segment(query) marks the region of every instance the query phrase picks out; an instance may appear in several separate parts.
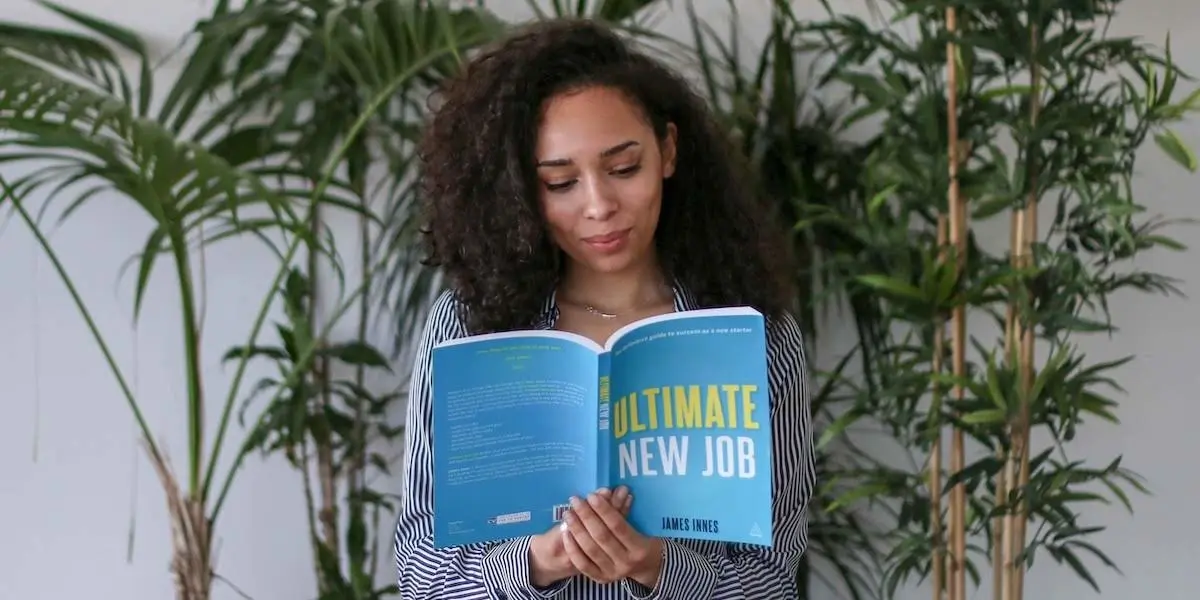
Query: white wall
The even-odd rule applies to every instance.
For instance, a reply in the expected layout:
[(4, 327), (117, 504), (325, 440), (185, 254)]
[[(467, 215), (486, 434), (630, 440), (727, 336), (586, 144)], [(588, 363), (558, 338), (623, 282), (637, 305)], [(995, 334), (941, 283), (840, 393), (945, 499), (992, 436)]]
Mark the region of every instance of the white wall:
[[(80, 597), (163, 599), (172, 597), (168, 570), (168, 524), (158, 481), (135, 445), (135, 432), (121, 395), (63, 288), (21, 223), (5, 218), (0, 229), (0, 395), (5, 411), (0, 431), (0, 600), (55, 600)], [(1114, 507), (1097, 507), (1090, 517), (1111, 526), (1099, 544), (1122, 566), (1125, 576), (1098, 570), (1104, 598), (1146, 596), (1164, 600), (1191, 598), (1200, 520), (1191, 515), (1200, 480), (1189, 456), (1200, 454), (1200, 437), (1192, 432), (1200, 413), (1188, 395), (1200, 385), (1200, 343), (1193, 332), (1200, 329), (1200, 312), (1195, 301), (1130, 295), (1117, 298), (1112, 309), (1124, 332), (1109, 341), (1095, 340), (1086, 348), (1096, 360), (1134, 353), (1140, 359), (1125, 370), (1122, 382), (1127, 389), (1120, 427), (1089, 426), (1075, 444), (1075, 451), (1101, 459), (1124, 453), (1127, 466), (1147, 476), (1155, 496), (1138, 499), (1135, 519)], [(147, 229), (146, 219), (117, 198), (99, 198), (52, 237), (140, 396), (147, 399), (149, 419), (177, 463), (184, 455), (183, 390), (175, 296), (162, 269), (154, 281), (138, 331), (131, 329), (131, 278), (116, 279), (118, 266), (136, 250)], [(251, 460), (244, 469), (220, 524), (218, 572), (254, 600), (295, 600), (311, 597), (312, 582), (297, 476), (282, 463)], [(224, 393), (230, 374), (216, 362), (225, 347), (242, 342), (252, 318), (249, 309), (265, 292), (275, 264), (251, 245), (225, 244), (208, 257), (205, 384), (210, 393)], [(1192, 71), (1200, 70), (1200, 5), (1186, 0), (1129, 1), (1116, 27), (1118, 33), (1144, 35), (1157, 42), (1170, 27), (1176, 58)], [(65, 4), (115, 19), (168, 48), (209, 6), (202, 0), (69, 0)], [(1200, 182), (1147, 149), (1138, 190), (1153, 210), (1177, 217), (1200, 217), (1200, 205), (1192, 193)], [(1069, 572), (1044, 559), (1031, 570), (1028, 598), (1089, 597), (1089, 589)], [(1142, 267), (1182, 278), (1184, 290), (1195, 296), (1200, 279), (1200, 261), (1193, 255), (1158, 253), (1142, 259)], [(4, 18), (43, 24), (59, 22), (27, 0), (2, 0)], [(762, 30), (765, 0), (754, 0), (741, 9), (750, 29)], [(506, 17), (524, 14), (524, 0), (489, 1)], [(1194, 123), (1180, 130), (1186, 140), (1200, 146), (1200, 125)], [(217, 583), (217, 600), (241, 598), (230, 585)], [(1185, 229), (1177, 233), (1193, 246), (1200, 245), (1200, 231)], [(135, 515), (133, 560), (126, 561), (127, 538)], [(718, 14), (722, 0), (698, 1), (708, 14)], [(683, 33), (683, 20), (671, 17), (662, 30)], [(841, 0), (850, 10), (862, 10), (857, 0)], [(843, 345), (828, 339), (828, 349)]]

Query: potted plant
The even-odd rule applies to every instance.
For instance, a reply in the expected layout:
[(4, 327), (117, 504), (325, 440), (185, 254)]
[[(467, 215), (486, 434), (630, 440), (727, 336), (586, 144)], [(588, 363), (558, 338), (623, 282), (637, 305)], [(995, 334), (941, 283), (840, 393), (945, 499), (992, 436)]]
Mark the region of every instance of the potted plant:
[[(329, 71), (308, 46), (294, 56), (293, 70), (273, 71), (264, 68), (296, 30), (306, 3), (267, 0), (245, 3), (244, 10), (256, 10), (260, 27), (235, 26), (225, 19), (234, 13), (228, 2), (217, 2), (211, 18), (197, 28), (196, 42), (161, 102), (154, 102), (154, 89), (162, 83), (146, 40), (117, 24), (50, 2), (40, 2), (86, 33), (0, 22), (0, 130), (7, 135), (0, 153), (0, 207), (13, 209), (32, 232), (76, 304), (120, 388), (163, 487), (171, 521), (172, 549), (171, 568), (179, 600), (208, 600), (214, 579), (213, 546), (221, 510), (242, 463), (256, 445), (235, 435), (232, 419), (248, 363), (277, 296), (301, 257), (336, 255), (318, 224), (322, 207), (335, 207), (370, 216), (352, 194), (366, 185), (357, 170), (364, 132), (401, 89), (456, 59), (461, 46), (489, 32), (478, 27), (440, 35), (455, 23), (451, 9), (422, 2), (387, 2), (398, 16), (427, 16), (428, 45), (410, 48), (409, 61), (385, 72), (378, 70), (358, 101), (336, 113), (335, 129), (307, 127), (289, 111), (330, 108), (346, 98), (309, 94)], [(134, 312), (137, 316), (150, 275), (168, 269), (181, 298), (177, 313), (182, 331), (187, 451), (181, 473), (168, 462), (156, 432), (141, 414), (144, 400), (134, 393), (107, 340), (94, 323), (86, 301), (45, 235), (39, 215), (61, 203), (63, 219), (104, 191), (142, 208), (152, 225), (136, 264)], [(276, 240), (279, 267), (257, 310), (245, 345), (231, 358), (234, 376), (227, 391), (207, 389), (200, 378), (202, 277), (191, 262), (211, 245), (230, 238)], [(288, 390), (310, 372), (316, 359), (333, 351), (323, 344), (335, 323), (362, 297), (378, 267), (373, 265), (332, 304), (296, 350), (266, 406), (285, 401)], [(360, 60), (353, 50), (387, 54), (347, 17), (333, 22), (348, 26), (334, 60)], [(127, 54), (135, 58), (132, 70), (119, 60)], [(216, 430), (208, 430), (209, 415), (217, 415)], [(13, 167), (37, 165), (22, 173)], [(329, 32), (308, 30), (315, 37)]]
[[(1021, 600), (1025, 573), (1035, 556), (1048, 556), (1096, 587), (1088, 560), (1113, 565), (1091, 538), (1105, 526), (1084, 521), (1082, 505), (1106, 497), (1131, 507), (1130, 492), (1144, 489), (1138, 477), (1122, 465), (1121, 457), (1093, 466), (1073, 456), (1071, 441), (1089, 421), (1117, 421), (1119, 368), (1134, 357), (1108, 362), (1090, 360), (1081, 343), (1090, 334), (1113, 332), (1106, 301), (1117, 291), (1176, 292), (1170, 277), (1139, 270), (1133, 258), (1152, 248), (1181, 249), (1163, 230), (1173, 220), (1148, 214), (1148, 203), (1133, 187), (1135, 169), (1149, 139), (1188, 170), (1196, 170), (1196, 157), (1169, 125), (1200, 108), (1200, 93), (1180, 89), (1186, 78), (1165, 52), (1136, 39), (1108, 35), (1107, 24), (1124, 4), (1118, 0), (1051, 2), (1037, 0), (881, 2), (892, 11), (885, 25), (831, 11), (827, 19), (806, 25), (809, 37), (830, 59), (821, 84), (849, 90), (855, 105), (845, 123), (873, 120), (878, 132), (869, 139), (861, 177), (872, 198), (860, 213), (825, 212), (816, 219), (839, 224), (856, 237), (856, 252), (832, 260), (840, 285), (873, 294), (887, 335), (871, 357), (863, 392), (827, 433), (832, 436), (869, 421), (886, 428), (921, 468), (875, 467), (856, 474), (845, 501), (866, 499), (896, 512), (884, 580), (889, 596), (904, 582), (930, 577), (936, 598), (965, 599), (978, 584), (999, 600)], [(988, 568), (991, 582), (967, 578)], [(991, 239), (983, 232), (1001, 230), (1007, 239)]]

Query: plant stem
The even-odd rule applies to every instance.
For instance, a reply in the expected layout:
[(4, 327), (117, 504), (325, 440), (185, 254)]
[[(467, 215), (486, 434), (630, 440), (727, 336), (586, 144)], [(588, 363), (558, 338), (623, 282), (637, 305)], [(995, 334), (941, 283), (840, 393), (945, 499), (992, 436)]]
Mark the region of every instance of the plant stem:
[[(332, 434), (326, 416), (330, 404), (328, 360), (322, 355), (316, 359), (311, 366), (310, 372), (316, 391), (316, 420), (325, 424), (316, 430), (314, 439), (317, 467), (317, 477), (321, 492), (321, 506), (319, 517), (323, 532), (322, 542), (332, 556), (340, 557), (339, 547), (336, 475), (333, 462)], [(318, 313), (320, 277), (317, 251), (309, 250), (307, 258), (307, 276), (310, 294), (306, 318), (310, 334), (318, 329)], [(313, 204), (308, 220), (309, 234), (314, 240), (320, 239), (322, 222), (320, 204)], [(311, 343), (318, 348), (325, 345), (325, 337), (312, 335)], [(318, 580), (324, 589), (326, 582), (325, 572), (318, 567)]]
[[(946, 542), (943, 530), (942, 500), (943, 490), (942, 480), (943, 458), (943, 426), (941, 417), (944, 397), (942, 384), (937, 380), (943, 373), (946, 341), (946, 324), (944, 316), (939, 315), (935, 322), (932, 370), (935, 378), (933, 387), (930, 414), (935, 421), (932, 426), (935, 436), (932, 442), (929, 471), (929, 487), (931, 511), (932, 566), (933, 580), (933, 600), (944, 600), (946, 588)], [(939, 264), (947, 259), (945, 250), (948, 236), (947, 216), (941, 213), (938, 217), (937, 230), (937, 242), (939, 249)]]
[(206, 496), (201, 487), (203, 471), (204, 423), (205, 416), (200, 364), (200, 338), (190, 260), (187, 250), (188, 246), (181, 232), (171, 228), (172, 254), (175, 263), (181, 304), (188, 397), (188, 440), (189, 444), (188, 495), (203, 500)]
[[(1018, 345), (1014, 356), (1010, 354), (1009, 360), (1015, 360), (1019, 381), (1018, 414), (1010, 426), (1010, 441), (1005, 469), (1008, 486), (1007, 500), (1015, 500), (1006, 512), (1004, 532), (1004, 576), (1002, 588), (1003, 600), (1020, 600), (1023, 596), (1023, 570), (1028, 506), (1025, 497), (1029, 479), (1030, 410), (1034, 373), (1034, 337), (1036, 324), (1033, 312), (1033, 291), (1026, 281), (1022, 292), (1016, 293), (1010, 303), (1014, 316), (1009, 343)], [(1029, 113), (1029, 139), (1024, 140), (1024, 154), (1027, 165), (1027, 187), (1024, 207), (1017, 211), (1014, 226), (1014, 252), (1017, 264), (1025, 270), (1033, 266), (1033, 244), (1037, 236), (1038, 166), (1040, 144), (1035, 129), (1040, 107), (1041, 72), (1037, 62), (1038, 26), (1030, 22), (1030, 89), (1028, 93)]]
[(306, 511), (306, 522), (308, 530), (310, 547), (313, 555), (314, 574), (320, 594), (326, 593), (325, 582), (320, 565), (323, 563), (320, 552), (316, 521), (316, 512), (312, 481), (310, 470), (310, 458), (308, 448), (308, 441), (305, 437), (300, 439), (299, 446), (299, 459), (297, 463), (302, 476), (302, 485)]
[(171, 568), (175, 579), (176, 591), (176, 600), (209, 600), (213, 575), (211, 556), (211, 531), (212, 521), (206, 517), (204, 504), (198, 498), (186, 496), (178, 485), (178, 481), (165, 461), (154, 461), (153, 463), (165, 493), (168, 511), (171, 518), (172, 547)]
[(138, 403), (115, 360), (105, 340), (73, 282), (52, 246), (24, 206), (22, 199), (18, 197), (8, 180), (0, 174), (0, 189), (3, 193), (2, 197), (11, 200), (15, 210), (27, 227), (51, 263), (92, 335), (129, 406), (148, 451), (155, 461), (162, 461), (162, 454), (154, 439)]
[[(946, 50), (947, 124), (948, 200), (950, 219), (950, 241), (954, 248), (956, 278), (961, 279), (965, 263), (967, 233), (964, 203), (960, 193), (958, 177), (959, 163), (962, 158), (958, 136), (958, 50), (955, 42), (948, 42)], [(966, 600), (965, 554), (966, 504), (965, 484), (960, 478), (951, 490), (951, 569), (950, 600)], [(958, 297), (952, 309), (951, 320), (952, 372), (956, 379), (953, 396), (960, 402), (965, 398), (965, 389), (961, 382), (966, 375), (965, 353), (966, 331), (965, 299)], [(965, 468), (964, 434), (960, 426), (952, 429), (950, 464), (951, 473), (958, 474)], [(957, 10), (952, 6), (946, 9), (946, 31), (953, 37), (957, 32)]]
[[(1014, 548), (1018, 559), (1014, 565), (1012, 590), (1013, 594), (1012, 600), (1023, 600), (1024, 554), (1028, 513), (1027, 488), (1030, 476), (1031, 403), (1036, 400), (1031, 397), (1035, 375), (1035, 333), (1036, 323), (1033, 311), (1034, 292), (1030, 289), (1025, 296), (1029, 303), (1027, 307), (1027, 320), (1022, 332), (1020, 352), (1020, 372), (1021, 404), (1015, 439), (1020, 441), (1012, 445), (1017, 449), (1019, 498), (1012, 535)], [(1041, 74), (1037, 56), (1039, 28), (1036, 22), (1030, 24), (1030, 65), (1029, 130), (1035, 142), (1027, 144), (1028, 159), (1028, 193), (1023, 218), (1023, 255), (1026, 269), (1034, 266), (1033, 247), (1038, 234), (1037, 220), (1038, 216), (1040, 143), (1035, 132), (1040, 109)]]
[[(1008, 530), (1007, 503), (1015, 477), (1010, 468), (1007, 451), (1000, 447), (997, 451), (997, 458), (1003, 465), (994, 479), (995, 495), (994, 507), (998, 514), (992, 518), (992, 544), (993, 600), (1005, 600), (1008, 596), (1007, 566), (1010, 562), (1011, 548)], [(1016, 346), (1017, 330), (1017, 307), (1011, 298), (1006, 307), (1004, 338), (1004, 356), (1007, 363), (1012, 364)], [(1010, 221), (1010, 265), (1014, 268), (1020, 267), (1019, 252), (1021, 237), (1017, 231), (1021, 223), (1020, 213), (1022, 209), (1016, 209), (1011, 212)], [(1015, 297), (1017, 289), (1010, 285), (1009, 291), (1010, 297)]]
[[(350, 519), (365, 519), (362, 494), (366, 484), (365, 477), (367, 450), (367, 433), (363, 398), (357, 398), (353, 407), (355, 422), (353, 438), (354, 450), (346, 477), (346, 483), (349, 493)], [(363, 280), (364, 292), (360, 297), (357, 337), (361, 342), (366, 342), (371, 303), (370, 298), (372, 283), (370, 275), (371, 239), (370, 222), (366, 216), (370, 209), (370, 203), (367, 195), (365, 181), (350, 182), (356, 189), (362, 207), (358, 220), (360, 240), (359, 249), (359, 265)], [(361, 390), (365, 384), (365, 368), (360, 363), (355, 370), (355, 383)], [(378, 553), (373, 553), (370, 574), (374, 579), (378, 563)]]

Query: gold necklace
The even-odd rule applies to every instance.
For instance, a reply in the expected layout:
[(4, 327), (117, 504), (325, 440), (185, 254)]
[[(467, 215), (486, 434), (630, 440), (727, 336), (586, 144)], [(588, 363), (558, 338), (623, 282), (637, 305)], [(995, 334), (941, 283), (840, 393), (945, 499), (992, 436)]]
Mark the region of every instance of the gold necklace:
[(586, 311), (593, 314), (605, 319), (612, 319), (617, 317), (618, 315), (614, 313), (609, 313), (601, 311), (593, 306), (589, 304), (585, 304), (584, 307)]
[[(588, 303), (578, 302), (572, 302), (569, 298), (567, 301), (582, 307), (586, 312), (604, 319), (613, 319), (618, 317), (622, 314), (603, 311)], [(670, 293), (671, 288), (664, 284), (661, 287), (664, 294)]]

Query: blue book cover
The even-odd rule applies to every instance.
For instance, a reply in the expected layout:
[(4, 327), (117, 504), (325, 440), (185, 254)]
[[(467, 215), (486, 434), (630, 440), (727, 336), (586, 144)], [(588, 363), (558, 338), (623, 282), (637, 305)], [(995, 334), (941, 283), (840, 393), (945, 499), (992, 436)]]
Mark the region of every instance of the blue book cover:
[(726, 308), (671, 313), (635, 322), (614, 333), (604, 347), (576, 334), (551, 330), (517, 331), (451, 340), (433, 349), (434, 544), (440, 548), (540, 534), (557, 524), (572, 495), (583, 497), (601, 487), (628, 486), (634, 498), (628, 522), (645, 536), (771, 545), (771, 438), (764, 317), (751, 308)]

